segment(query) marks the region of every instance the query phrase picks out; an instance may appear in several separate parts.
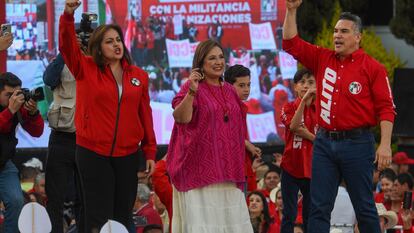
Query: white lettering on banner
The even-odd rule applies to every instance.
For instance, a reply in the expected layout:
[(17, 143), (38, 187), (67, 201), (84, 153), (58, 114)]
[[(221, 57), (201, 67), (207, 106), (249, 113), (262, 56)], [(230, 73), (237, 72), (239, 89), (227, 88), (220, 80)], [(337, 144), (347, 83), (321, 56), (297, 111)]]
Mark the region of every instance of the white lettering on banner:
[(250, 23), (252, 19), (251, 8), (248, 2), (243, 2), (238, 2), (216, 3), (195, 3), (186, 5), (184, 4), (178, 4), (177, 2), (168, 4), (156, 5), (150, 5), (149, 10), (150, 15), (155, 15), (164, 16), (169, 14), (178, 15), (182, 15), (186, 19), (188, 23), (201, 24), (207, 24), (219, 22), (223, 24)]
[(293, 143), (293, 149), (301, 149), (302, 145), (302, 137), (299, 136), (295, 134), (294, 136)]
[(279, 56), (280, 66), (281, 72), (283, 79), (293, 79), (294, 76), (297, 70), (297, 61), (289, 54), (285, 52), (281, 51), (279, 52)]
[(251, 42), (251, 46), (253, 50), (270, 49), (276, 49), (276, 45), (270, 22), (266, 22), (266, 23), (259, 24), (255, 24), (249, 23), (249, 29)]
[(174, 4), (173, 9), (174, 14), (178, 14), (187, 13), (187, 11), (185, 5), (181, 5), (179, 6), (175, 5)]
[(276, 131), (276, 127), (274, 117), (274, 115), (272, 111), (271, 111), (261, 114), (247, 114), (247, 125), (249, 136), (251, 142), (264, 142), (267, 140), (267, 136), (272, 133), (277, 134)]
[(217, 3), (197, 4), (191, 4), (190, 3), (188, 12), (191, 13), (214, 13), (241, 12), (250, 12), (251, 10), (250, 6), (248, 2), (232, 2), (230, 3)]
[(184, 40), (179, 40), (175, 41), (175, 40), (166, 39), (167, 50), (169, 65), (171, 67), (191, 67), (192, 65), (192, 61), (194, 54), (195, 53), (192, 53), (194, 47), (195, 46), (190, 43), (188, 39)]
[(321, 110), (320, 117), (328, 124), (332, 123), (331, 122), (330, 120), (331, 110), (332, 97), (334, 90), (334, 86), (336, 82), (336, 78), (337, 74), (335, 71), (328, 67), (325, 70), (324, 78), (322, 81), (322, 95), (320, 100)]
[(149, 10), (151, 15), (160, 14), (171, 14), (171, 5), (152, 5)]
[(213, 15), (189, 15), (185, 16), (188, 23), (201, 24), (207, 24), (214, 23), (219, 21), (223, 24), (245, 23), (247, 23), (251, 22), (251, 14), (227, 14), (219, 15), (215, 14)]

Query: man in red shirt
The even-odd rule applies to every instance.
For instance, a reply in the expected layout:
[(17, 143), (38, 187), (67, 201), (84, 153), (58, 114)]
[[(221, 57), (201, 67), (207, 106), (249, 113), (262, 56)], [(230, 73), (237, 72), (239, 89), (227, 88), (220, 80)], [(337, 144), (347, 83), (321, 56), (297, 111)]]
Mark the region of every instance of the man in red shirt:
[[(391, 164), (391, 136), (395, 114), (391, 93), (385, 68), (361, 49), (360, 44), (362, 33), (362, 23), (358, 16), (348, 13), (342, 13), (335, 27), (333, 37), (334, 51), (309, 44), (298, 37), (296, 22), (296, 14), (302, 0), (286, 0), (287, 11), (283, 28), (283, 49), (294, 57), (314, 73), (317, 85), (316, 102), (316, 107), (319, 129), (314, 142), (311, 189), (311, 207), (310, 216), (308, 222), (308, 233), (328, 233), (330, 226), (330, 214), (333, 207), (339, 181), (343, 178), (346, 183), (352, 203), (356, 213), (360, 233), (380, 233), (380, 227), (372, 192), (374, 161), (378, 161), (378, 170), (383, 169)], [(375, 153), (375, 139), (369, 128), (379, 124), (381, 129), (381, 140)]]
[(316, 111), (314, 103), (315, 91), (315, 79), (312, 73), (306, 69), (302, 69), (297, 72), (294, 77), (295, 88), (298, 98), (293, 102), (285, 104), (282, 110), (281, 119), (286, 128), (285, 135), (286, 140), (284, 153), (282, 157), (281, 168), (282, 168), (281, 183), (283, 203), (283, 214), (281, 228), (281, 232), (293, 232), (293, 230), (298, 211), (298, 195), (299, 189), (303, 196), (303, 206), (302, 211), (304, 227), (306, 233), (310, 202), (310, 189), (311, 167), (313, 142), (315, 138), (316, 124)]

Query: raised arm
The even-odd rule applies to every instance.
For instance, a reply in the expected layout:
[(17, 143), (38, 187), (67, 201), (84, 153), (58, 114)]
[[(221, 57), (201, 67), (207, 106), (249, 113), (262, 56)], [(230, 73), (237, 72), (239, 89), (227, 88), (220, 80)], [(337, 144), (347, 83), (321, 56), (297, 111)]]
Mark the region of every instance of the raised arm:
[(286, 39), (291, 39), (298, 34), (296, 19), (297, 12), (297, 8), (301, 5), (302, 1), (303, 0), (286, 0), (286, 13), (284, 22), (283, 27), (283, 39), (288, 40)]
[(314, 89), (309, 89), (305, 95), (302, 99), (290, 123), (290, 125), (289, 129), (295, 134), (303, 138), (313, 141), (315, 137), (315, 135), (308, 130), (302, 123), (302, 122), (305, 106), (309, 106), (313, 100), (313, 98), (315, 95), (316, 90)]
[(59, 50), (63, 57), (65, 63), (68, 67), (71, 72), (77, 80), (81, 78), (79, 75), (82, 65), (82, 61), (85, 59), (78, 44), (75, 31), (74, 20), (74, 12), (79, 6), (81, 4), (80, 1), (74, 0), (66, 0), (65, 5), (64, 13), (61, 15), (59, 23)]

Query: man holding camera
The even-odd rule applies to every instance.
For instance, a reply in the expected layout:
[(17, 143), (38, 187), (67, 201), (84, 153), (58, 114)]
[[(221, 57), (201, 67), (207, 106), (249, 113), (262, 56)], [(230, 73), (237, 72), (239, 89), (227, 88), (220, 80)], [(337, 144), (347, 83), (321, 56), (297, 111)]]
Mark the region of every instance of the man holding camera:
[(6, 209), (4, 227), (4, 233), (14, 233), (18, 232), (17, 222), (23, 203), (23, 197), (18, 175), (18, 170), (11, 160), (15, 154), (17, 140), (15, 136), (16, 126), (20, 123), (23, 129), (28, 132), (31, 136), (40, 137), (43, 132), (44, 124), (37, 108), (37, 103), (32, 99), (28, 99), (29, 95), (25, 94), (21, 89), (22, 82), (17, 76), (9, 72), (0, 74), (0, 199), (4, 204)]

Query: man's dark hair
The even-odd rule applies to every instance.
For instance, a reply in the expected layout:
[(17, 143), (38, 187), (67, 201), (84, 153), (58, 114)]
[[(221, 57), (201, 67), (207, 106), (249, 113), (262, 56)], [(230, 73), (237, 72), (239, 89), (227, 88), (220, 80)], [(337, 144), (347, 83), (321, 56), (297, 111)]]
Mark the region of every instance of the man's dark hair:
[(305, 77), (313, 76), (313, 73), (309, 70), (305, 68), (302, 69), (297, 71), (294, 76), (293, 80), (295, 84), (297, 83)]
[(344, 12), (339, 16), (339, 20), (348, 20), (353, 22), (354, 24), (354, 28), (355, 32), (362, 33), (362, 21), (360, 17), (356, 15), (349, 12)]
[(15, 88), (13, 87), (21, 86), (22, 84), (22, 82), (17, 76), (10, 72), (0, 73), (0, 91), (3, 91), (5, 86), (9, 86)]
[(272, 164), (272, 165), (269, 166), (268, 164), (269, 170), (267, 171), (266, 172), (263, 177), (266, 178), (268, 174), (273, 172), (278, 174), (280, 177), (281, 173), (281, 169), (277, 166)]
[(143, 230), (143, 233), (147, 233), (151, 231), (152, 230), (161, 230), (161, 231), (163, 230), (161, 225), (155, 224), (148, 224), (150, 225), (146, 225)]
[(249, 76), (250, 78), (250, 70), (247, 68), (241, 65), (236, 64), (228, 68), (225, 73), (224, 76), (225, 81), (231, 84), (234, 84), (239, 77)]
[(402, 185), (407, 184), (408, 188), (411, 190), (412, 190), (414, 185), (412, 176), (410, 174), (406, 173), (402, 173), (397, 176), (397, 181)]

